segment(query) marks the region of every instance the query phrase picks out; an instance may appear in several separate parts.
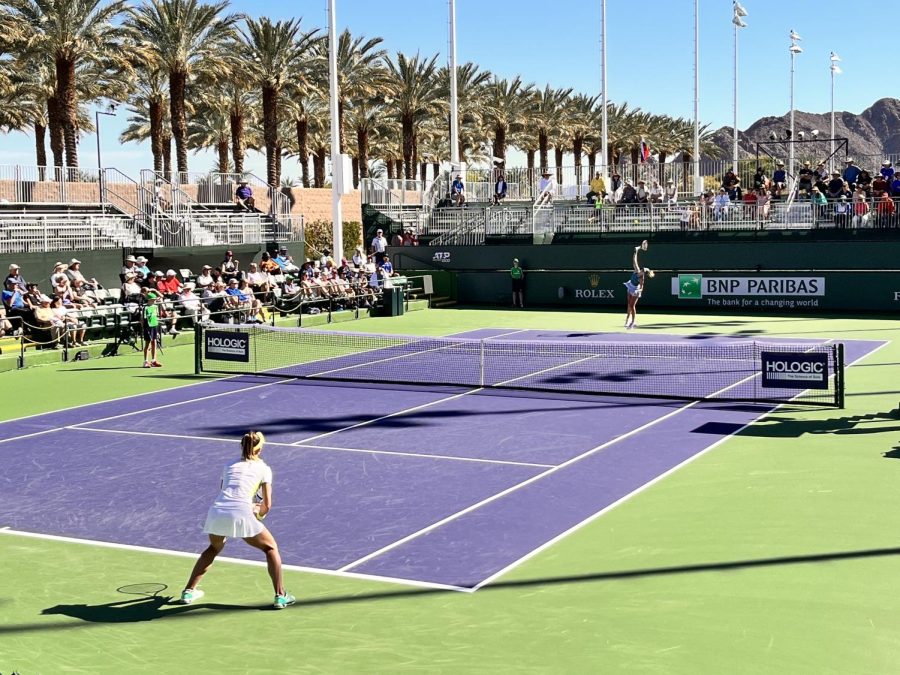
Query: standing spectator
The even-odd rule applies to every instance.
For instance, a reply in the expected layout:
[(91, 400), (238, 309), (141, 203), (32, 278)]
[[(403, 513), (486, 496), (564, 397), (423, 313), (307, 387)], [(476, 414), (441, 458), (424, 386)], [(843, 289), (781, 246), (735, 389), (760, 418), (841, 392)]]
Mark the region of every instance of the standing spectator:
[(853, 158), (847, 158), (846, 163), (845, 161), (846, 166), (843, 172), (842, 176), (844, 180), (848, 185), (852, 186), (857, 183), (861, 169), (855, 165)]
[(851, 206), (847, 201), (846, 195), (841, 194), (834, 205), (834, 218), (835, 226), (839, 229), (845, 229), (850, 222), (851, 210)]
[(549, 169), (542, 170), (542, 177), (539, 182), (538, 187), (538, 193), (536, 205), (551, 204), (556, 193), (557, 185)]
[(240, 279), (241, 275), (239, 268), (239, 261), (235, 259), (231, 250), (226, 250), (223, 262), (219, 265), (223, 276), (227, 282), (233, 279)]
[(27, 284), (22, 275), (18, 264), (13, 263), (9, 265), (9, 269), (8, 274), (4, 282), (4, 288), (8, 288), (8, 283), (11, 279), (17, 288), (23, 293), (27, 292)]
[(715, 219), (720, 220), (724, 219), (727, 215), (730, 208), (730, 200), (725, 187), (722, 187), (714, 199), (712, 206)]
[(465, 186), (461, 174), (458, 173), (451, 185), (451, 189), (450, 194), (453, 204), (458, 207), (463, 206), (466, 200)]
[(235, 192), (235, 201), (238, 207), (238, 211), (243, 211), (252, 213), (256, 211), (252, 190), (245, 179), (238, 182), (238, 187)]
[(892, 181), (896, 173), (891, 161), (889, 160), (884, 160), (882, 163), (882, 168), (880, 169), (880, 173), (888, 182)]
[(387, 240), (383, 234), (383, 230), (379, 228), (376, 232), (376, 236), (371, 240), (371, 249), (373, 254), (375, 254), (376, 259), (380, 259), (385, 252), (388, 244)]
[(892, 197), (896, 198), (900, 198), (900, 172), (896, 172), (893, 179), (891, 183), (890, 192)]
[(590, 190), (586, 195), (586, 199), (594, 205), (599, 200), (603, 200), (607, 194), (605, 182), (600, 172), (596, 172), (594, 177), (589, 183)]
[(503, 174), (499, 173), (494, 187), (493, 204), (498, 205), (507, 197), (508, 186)]
[(81, 271), (81, 261), (75, 258), (71, 258), (66, 274), (73, 285), (77, 281), (81, 281), (86, 291), (87, 290), (96, 290), (102, 288), (95, 278), (86, 279)]
[(771, 207), (771, 197), (769, 193), (765, 188), (757, 189), (757, 200), (756, 207), (758, 219), (762, 222), (768, 221)]
[(670, 179), (667, 182), (664, 194), (664, 203), (668, 205), (675, 205), (678, 201), (678, 191), (674, 180)]
[(524, 308), (524, 284), (525, 274), (518, 259), (514, 257), (512, 266), (510, 270), (510, 275), (512, 283), (512, 295), (513, 307)]
[(881, 228), (894, 227), (894, 218), (896, 209), (894, 203), (886, 192), (880, 193), (875, 202), (876, 218), (876, 227)]

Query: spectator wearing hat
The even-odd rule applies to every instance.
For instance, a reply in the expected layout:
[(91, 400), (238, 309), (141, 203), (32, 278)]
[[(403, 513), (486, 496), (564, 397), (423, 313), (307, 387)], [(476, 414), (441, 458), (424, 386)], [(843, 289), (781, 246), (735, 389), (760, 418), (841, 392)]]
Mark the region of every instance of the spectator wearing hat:
[(134, 255), (130, 255), (125, 258), (124, 264), (122, 268), (120, 273), (120, 277), (124, 280), (124, 275), (130, 272), (137, 274), (138, 270), (136, 266), (136, 259)]
[(55, 286), (63, 284), (68, 287), (69, 285), (69, 278), (66, 273), (68, 268), (66, 264), (58, 260), (54, 265), (53, 269), (50, 274), (49, 278), (51, 285)]
[(6, 311), (7, 318), (12, 318), (17, 319), (21, 322), (30, 323), (33, 317), (34, 306), (26, 299), (25, 295), (19, 287), (17, 281), (12, 277), (7, 277), (2, 294), (2, 301)]
[(598, 171), (590, 182), (589, 185), (589, 191), (586, 195), (586, 199), (591, 203), (595, 203), (604, 199), (606, 195), (606, 186), (602, 174)]
[(880, 174), (890, 183), (894, 179), (896, 172), (893, 166), (891, 161), (887, 159), (882, 162), (882, 166), (880, 170)]
[(177, 300), (180, 294), (182, 285), (176, 274), (175, 270), (169, 269), (163, 279), (157, 281), (157, 288), (163, 297), (172, 300)]
[(773, 173), (772, 182), (773, 197), (780, 198), (783, 196), (783, 192), (787, 184), (787, 174), (784, 162), (780, 160), (776, 162), (776, 168)]
[(514, 258), (510, 270), (510, 274), (512, 285), (512, 307), (524, 308), (524, 284), (525, 274), (518, 258)]
[(854, 159), (849, 156), (845, 162), (845, 168), (842, 174), (842, 177), (847, 184), (852, 186), (857, 183), (861, 169), (855, 165)]
[(281, 246), (279, 249), (278, 254), (274, 259), (275, 262), (284, 273), (295, 273), (299, 271), (299, 267), (295, 264), (293, 259), (290, 255), (286, 246)]
[(678, 191), (674, 180), (670, 179), (667, 182), (664, 193), (664, 203), (668, 205), (675, 205), (678, 201)]
[(157, 360), (157, 341), (160, 335), (160, 309), (157, 303), (158, 300), (157, 293), (153, 291), (149, 291), (146, 295), (146, 303), (143, 309), (141, 322), (143, 334), (144, 344), (143, 352), (144, 356), (143, 368), (160, 367), (163, 365)]
[(63, 331), (57, 318), (51, 306), (52, 301), (50, 297), (42, 294), (38, 299), (39, 305), (34, 308), (31, 320), (33, 326), (35, 330), (32, 334), (34, 341), (40, 343), (43, 348), (48, 348), (55, 349), (59, 348), (59, 342)]
[(852, 209), (850, 204), (847, 199), (846, 195), (840, 194), (834, 204), (834, 222), (837, 229), (845, 229), (850, 223)]
[(73, 287), (76, 281), (80, 281), (84, 290), (97, 290), (102, 287), (95, 278), (86, 279), (81, 270), (81, 261), (73, 257), (69, 263), (66, 272), (68, 278)]
[(138, 278), (143, 279), (150, 277), (151, 271), (148, 265), (148, 259), (143, 256), (136, 256), (136, 262), (135, 269)]
[(880, 173), (875, 175), (872, 181), (871, 188), (873, 196), (877, 198), (880, 194), (889, 192), (890, 188), (890, 182)]
[(196, 280), (197, 288), (203, 290), (210, 288), (216, 280), (212, 273), (212, 267), (209, 265), (204, 265)]
[(123, 283), (121, 288), (122, 292), (122, 302), (126, 304), (139, 304), (143, 301), (141, 287), (137, 280), (136, 272), (132, 271), (125, 274)]
[(831, 177), (827, 184), (825, 194), (828, 199), (833, 202), (837, 200), (843, 195), (845, 194), (845, 183), (839, 171), (833, 171)]
[(626, 180), (622, 189), (619, 203), (624, 204), (637, 204), (637, 191), (630, 181)]
[(4, 289), (8, 288), (8, 281), (13, 280), (18, 289), (23, 293), (27, 292), (27, 284), (22, 275), (21, 274), (20, 266), (14, 263), (9, 265), (8, 274), (4, 281)]
[(451, 185), (450, 196), (452, 201), (455, 206), (460, 207), (464, 205), (466, 201), (466, 195), (465, 186), (461, 174), (457, 174)]
[(200, 321), (204, 321), (208, 319), (209, 311), (202, 302), (200, 297), (194, 292), (196, 286), (194, 282), (186, 282), (182, 288), (180, 293), (179, 300), (184, 316), (190, 318), (191, 322), (195, 325)]
[(237, 278), (233, 278), (228, 281), (225, 291), (226, 295), (226, 308), (230, 309), (236, 312), (242, 310), (248, 310), (250, 307), (251, 298), (239, 288), (240, 283)]
[(538, 194), (535, 205), (552, 204), (552, 202), (557, 190), (557, 184), (549, 169), (543, 169), (538, 186)]
[(611, 177), (609, 193), (613, 203), (618, 202), (621, 198), (621, 193), (624, 187), (621, 175), (614, 171)]
[(85, 288), (84, 282), (80, 279), (76, 279), (71, 281), (69, 286), (72, 299), (75, 304), (80, 307), (93, 307), (97, 305), (96, 301), (93, 297), (88, 295), (88, 289)]
[(226, 283), (233, 279), (239, 280), (241, 278), (241, 274), (239, 270), (239, 261), (235, 259), (231, 250), (227, 250), (223, 261), (220, 265), (221, 272)]
[(238, 207), (238, 211), (243, 211), (252, 213), (256, 211), (255, 206), (255, 201), (253, 197), (253, 193), (246, 180), (242, 180), (238, 182), (238, 187), (235, 192), (235, 201)]

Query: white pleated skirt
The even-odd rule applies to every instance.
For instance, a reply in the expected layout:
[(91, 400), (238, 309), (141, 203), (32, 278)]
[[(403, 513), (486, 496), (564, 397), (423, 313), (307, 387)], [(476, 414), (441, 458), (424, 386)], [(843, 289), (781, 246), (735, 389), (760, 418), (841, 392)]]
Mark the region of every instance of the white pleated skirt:
[(264, 525), (253, 515), (251, 503), (245, 507), (229, 508), (213, 506), (209, 509), (203, 530), (205, 533), (233, 538), (243, 538), (255, 536), (264, 530)]
[(623, 284), (626, 288), (630, 296), (641, 297), (642, 290), (639, 286), (635, 286), (630, 280)]

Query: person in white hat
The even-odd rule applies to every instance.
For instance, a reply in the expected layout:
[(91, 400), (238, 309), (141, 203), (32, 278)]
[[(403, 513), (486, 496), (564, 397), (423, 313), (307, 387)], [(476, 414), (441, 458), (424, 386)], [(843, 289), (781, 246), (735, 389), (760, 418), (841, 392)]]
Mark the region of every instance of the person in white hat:
[(543, 169), (538, 186), (538, 194), (535, 205), (551, 204), (557, 190), (557, 184), (549, 169)]
[(890, 183), (894, 179), (896, 172), (890, 160), (887, 159), (882, 162), (882, 167), (880, 170), (881, 175)]
[(12, 280), (19, 291), (24, 294), (28, 291), (27, 283), (26, 282), (21, 274), (20, 266), (14, 263), (9, 265), (8, 274), (4, 281), (4, 289), (8, 288), (9, 281)]
[(150, 277), (151, 271), (147, 264), (149, 260), (143, 256), (137, 256), (136, 261), (135, 270), (139, 278), (145, 278)]
[(87, 279), (81, 271), (81, 261), (73, 257), (68, 264), (68, 268), (65, 273), (74, 288), (76, 282), (81, 282), (83, 289), (93, 291), (102, 288), (98, 281), (94, 278)]
[(136, 264), (136, 259), (134, 255), (130, 255), (125, 258), (123, 267), (119, 275), (124, 279), (124, 275), (130, 272), (137, 273)]
[(464, 205), (466, 201), (466, 192), (464, 183), (461, 174), (457, 174), (454, 180), (451, 184), (450, 198), (455, 206), (460, 207)]

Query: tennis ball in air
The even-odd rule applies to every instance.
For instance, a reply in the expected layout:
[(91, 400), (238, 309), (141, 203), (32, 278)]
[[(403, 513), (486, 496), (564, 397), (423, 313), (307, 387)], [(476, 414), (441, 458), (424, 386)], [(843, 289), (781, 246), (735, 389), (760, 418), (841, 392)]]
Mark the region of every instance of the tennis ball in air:
[(633, 222), (633, 224), (638, 224), (639, 222), (639, 220), (638, 219), (634, 219)]

